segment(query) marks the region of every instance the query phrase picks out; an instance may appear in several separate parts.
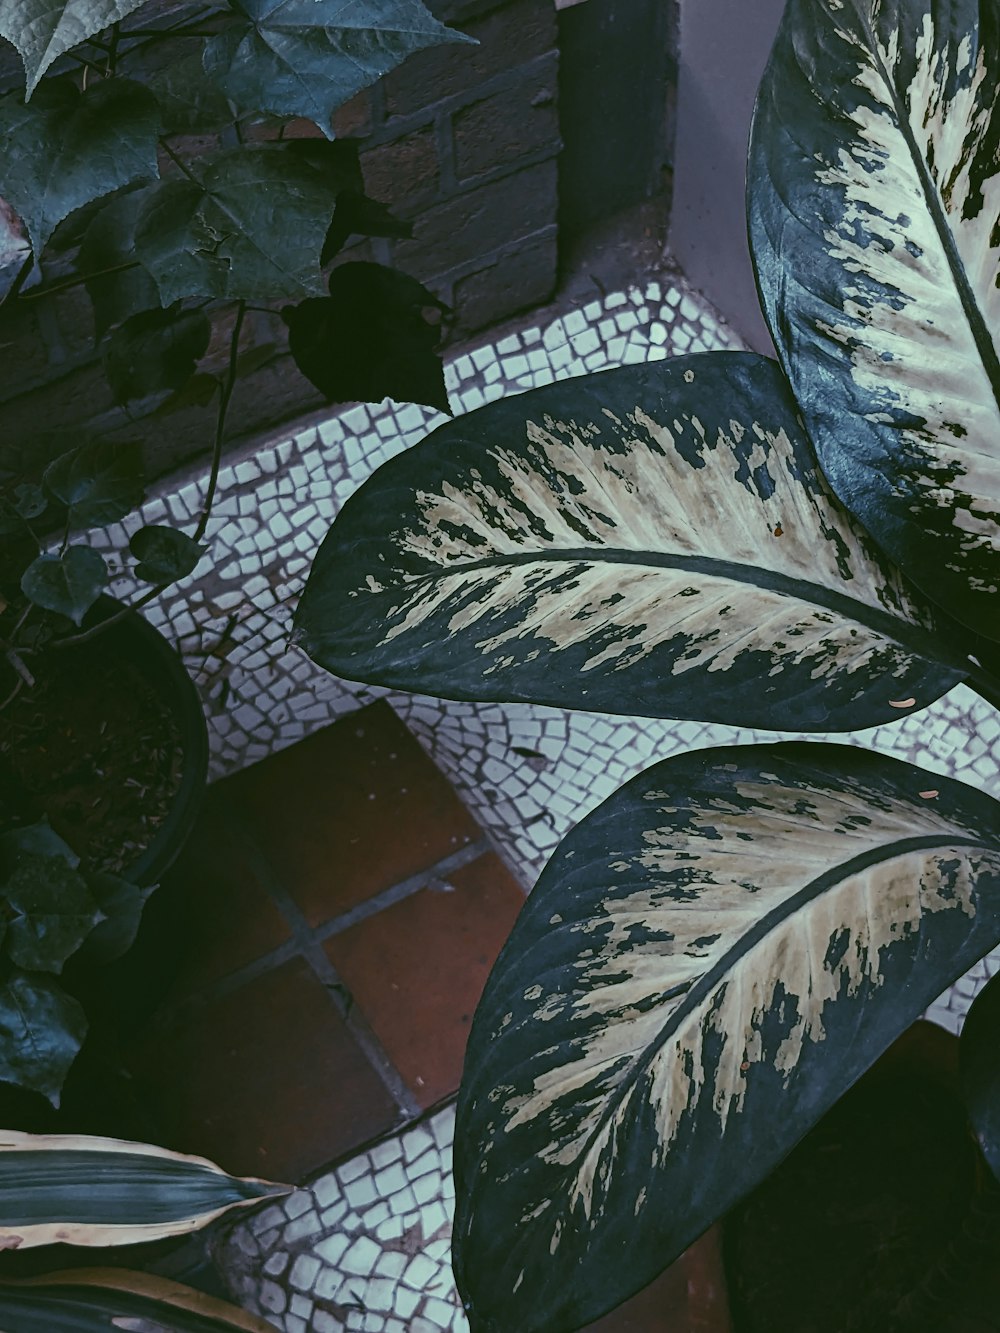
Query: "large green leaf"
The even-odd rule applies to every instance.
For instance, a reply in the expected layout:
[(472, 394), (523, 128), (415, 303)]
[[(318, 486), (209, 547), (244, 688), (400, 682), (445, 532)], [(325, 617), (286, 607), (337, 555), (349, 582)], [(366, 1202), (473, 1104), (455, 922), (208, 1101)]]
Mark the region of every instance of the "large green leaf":
[(210, 320), (202, 309), (188, 310), (177, 305), (166, 308), (154, 308), (130, 316), (111, 333), (103, 350), (104, 365), (112, 391), (119, 403), (182, 387), (194, 373), (195, 366), (207, 349), (211, 334)]
[(104, 206), (87, 228), (79, 252), (78, 266), (94, 308), (95, 336), (99, 340), (110, 327), (135, 314), (155, 306), (159, 298), (157, 286), (148, 270), (135, 257), (135, 231), (138, 219), (153, 186), (147, 186), (116, 197)]
[(204, 58), (205, 68), (231, 100), (247, 110), (308, 117), (332, 138), (331, 116), (338, 107), (401, 63), (410, 53), (447, 42), (469, 42), (471, 38), (440, 23), (419, 0), (290, 0), (230, 0), (240, 18), (207, 41)]
[(144, 1242), (194, 1231), (231, 1209), (244, 1207), (272, 1195), (289, 1193), (289, 1187), (257, 1179), (232, 1177), (206, 1158), (187, 1156), (148, 1144), (86, 1136), (38, 1135), (0, 1131), (0, 1248), (27, 1248), (59, 1240), (78, 1245), (95, 1246)]
[(46, 975), (15, 972), (0, 985), (0, 1080), (43, 1094), (54, 1106), (58, 1107), (60, 1090), (72, 1063), (79, 1051), (87, 1031), (87, 1023), (81, 1006)]
[(29, 97), (46, 70), (60, 56), (129, 15), (141, 6), (146, 0), (5, 0), (0, 9), (0, 34), (16, 47), (24, 64), (27, 81), (26, 93)]
[(136, 441), (119, 441), (97, 438), (59, 456), (44, 470), (43, 481), (48, 492), (68, 508), (71, 526), (105, 526), (124, 517), (140, 504), (143, 497), (143, 468), (141, 448)]
[(488, 982), (470, 1034), (456, 1128), (455, 1268), (472, 1328), (498, 1333), (563, 1333), (595, 1318), (647, 1283), (722, 1213), (768, 1174), (803, 1134), (944, 987), (1000, 939), (1000, 806), (975, 790), (850, 746), (788, 743), (709, 750), (668, 759), (638, 776), (591, 814), (561, 843), (523, 909)]
[(61, 855), (22, 853), (0, 893), (10, 915), (6, 948), (12, 961), (23, 969), (60, 973), (66, 960), (77, 950), (103, 915), (84, 878)]
[(68, 1270), (27, 1281), (0, 1284), (0, 1326), (17, 1333), (52, 1333), (56, 1330), (78, 1333), (108, 1333), (108, 1329), (125, 1330), (129, 1333), (277, 1333), (274, 1324), (226, 1302), (158, 1276), (133, 1270)]
[(57, 225), (76, 209), (135, 180), (155, 178), (158, 173), (156, 151), (158, 116), (155, 98), (142, 84), (117, 77), (96, 82), (81, 94), (69, 79), (46, 84), (28, 106), (14, 93), (0, 99), (0, 136), (5, 146), (0, 158), (0, 193), (24, 219), (36, 258)]
[(959, 0), (790, 0), (760, 92), (752, 136), (748, 192), (751, 236), (766, 317), (826, 473), (838, 495), (915, 581), (960, 620), (995, 640), (1000, 638), (1000, 356), (1000, 106), (1000, 12), (994, 3)]
[(232, 124), (235, 117), (229, 101), (204, 68), (205, 42), (202, 38), (182, 39), (173, 38), (170, 43), (171, 58), (149, 77), (148, 84), (156, 95), (164, 131), (168, 134), (193, 134), (217, 131)]
[(319, 663), (342, 676), (463, 699), (520, 700), (618, 713), (687, 718), (789, 729), (850, 729), (884, 721), (936, 698), (963, 674), (929, 607), (914, 597), (831, 495), (815, 468), (786, 385), (774, 363), (750, 354), (712, 354), (610, 371), (505, 399), (451, 422), (379, 470), (347, 504), (319, 552), (296, 617), (295, 638)]
[[(163, 181), (149, 193), (136, 226), (136, 257), (153, 274), (164, 306), (187, 296), (242, 298), (257, 301), (284, 298), (295, 299), (320, 293), (323, 287), (319, 259), (340, 187), (354, 183), (356, 168), (352, 154), (336, 155), (333, 145), (313, 144), (311, 153), (295, 142), (240, 147), (210, 154), (191, 163), (192, 179)], [(319, 157), (315, 149), (326, 147), (332, 151)]]

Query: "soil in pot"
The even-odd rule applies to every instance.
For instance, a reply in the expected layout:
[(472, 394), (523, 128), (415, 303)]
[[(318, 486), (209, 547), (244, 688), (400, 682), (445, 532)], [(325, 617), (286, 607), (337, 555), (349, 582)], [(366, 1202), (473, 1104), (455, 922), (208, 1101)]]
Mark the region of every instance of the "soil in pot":
[(850, 1090), (759, 1189), (729, 1215), (725, 1225), (725, 1259), (735, 1333), (987, 1333), (1000, 1327), (1000, 1215), (993, 1216), (995, 1192), (969, 1131), (953, 1073), (955, 1039), (928, 1024), (920, 1024), (902, 1059), (891, 1054)]
[(110, 631), (82, 644), (31, 659), (36, 686), (22, 689), (0, 713), (0, 823), (29, 823), (45, 817), (91, 870), (120, 874), (144, 851), (166, 819), (181, 783), (183, 758), (181, 731), (171, 708), (145, 676), (141, 667), (120, 651), (118, 636)]

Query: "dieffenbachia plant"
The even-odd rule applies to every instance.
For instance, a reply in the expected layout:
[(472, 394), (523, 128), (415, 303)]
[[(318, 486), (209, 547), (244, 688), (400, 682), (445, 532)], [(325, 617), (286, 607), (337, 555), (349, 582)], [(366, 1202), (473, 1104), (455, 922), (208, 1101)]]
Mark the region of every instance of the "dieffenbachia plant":
[[(232, 1177), (212, 1162), (142, 1143), (85, 1136), (43, 1136), (0, 1130), (0, 1250), (19, 1250), (58, 1242), (86, 1247), (133, 1244), (189, 1234), (228, 1213), (288, 1192), (288, 1187), (256, 1179)], [(65, 1270), (25, 1280), (0, 1282), (0, 1327), (24, 1333), (45, 1333), (64, 1328), (96, 1333), (111, 1328), (147, 1329), (173, 1333), (274, 1333), (272, 1325), (229, 1304), (151, 1274), (111, 1269)]]
[[(467, 700), (510, 700), (801, 732), (840, 732), (886, 722), (922, 708), (963, 679), (994, 700), (998, 687), (988, 671), (1000, 633), (1000, 373), (996, 343), (1000, 326), (1000, 10), (989, 0), (790, 0), (759, 94), (750, 150), (749, 226), (760, 291), (780, 362), (751, 354), (707, 354), (587, 376), (496, 403), (449, 424), (380, 469), (345, 507), (319, 552), (297, 614), (296, 640), (321, 664), (345, 677)], [(960, 784), (853, 747), (801, 742), (715, 749), (663, 759), (606, 801), (563, 840), (533, 891), (490, 977), (470, 1035), (456, 1128), (455, 1272), (473, 1329), (496, 1333), (563, 1333), (595, 1319), (640, 1288), (760, 1181), (940, 990), (1000, 940), (1000, 804)], [(981, 1135), (988, 1132), (993, 1047), (968, 1076)]]

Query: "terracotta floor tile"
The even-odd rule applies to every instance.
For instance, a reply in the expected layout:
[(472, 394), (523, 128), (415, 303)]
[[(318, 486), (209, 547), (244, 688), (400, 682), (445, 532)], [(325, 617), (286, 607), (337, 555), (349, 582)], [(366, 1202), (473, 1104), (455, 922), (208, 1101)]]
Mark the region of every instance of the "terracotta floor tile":
[(648, 1286), (616, 1310), (586, 1327), (581, 1333), (731, 1333), (732, 1326), (729, 1314), (717, 1228), (712, 1228)]
[(470, 1022), (488, 973), (525, 899), (521, 889), (496, 855), (488, 852), (449, 877), (455, 891), (424, 889), (326, 941), (325, 949), (391, 1059), (422, 1106), (429, 1106), (458, 1088)]
[(452, 789), (387, 703), (379, 701), (226, 780), (227, 795), (245, 812), (246, 825), (312, 925), (316, 925), (429, 866), (481, 836), (479, 828)]
[(161, 1112), (168, 1147), (210, 1156), (230, 1171), (293, 1181), (395, 1124), (398, 1118), (395, 1105), (336, 1010), (327, 991), (304, 962), (297, 959), (210, 1004), (169, 1031), (149, 1037), (132, 1050), (132, 1069)]
[(148, 905), (144, 934), (154, 936), (161, 949), (169, 939), (176, 975), (173, 993), (180, 993), (221, 978), (265, 954), (289, 938), (291, 928), (257, 878), (245, 854), (243, 841), (227, 820), (223, 791), (211, 789), (198, 823), (188, 843)]

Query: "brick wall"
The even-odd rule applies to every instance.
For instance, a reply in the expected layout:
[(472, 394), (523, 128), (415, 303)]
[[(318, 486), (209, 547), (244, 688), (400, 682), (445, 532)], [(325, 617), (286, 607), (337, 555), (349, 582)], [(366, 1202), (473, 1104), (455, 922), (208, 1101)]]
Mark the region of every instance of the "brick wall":
[[(365, 241), (345, 252), (344, 259), (371, 259), (395, 265), (421, 280), (455, 309), (454, 340), (548, 299), (556, 280), (557, 157), (560, 149), (557, 98), (557, 30), (554, 0), (440, 0), (430, 6), (444, 19), (475, 37), (479, 46), (451, 45), (420, 53), (339, 111), (333, 124), (338, 137), (356, 138), (368, 193), (413, 222), (413, 239)], [(15, 319), (0, 324), (0, 470), (33, 474), (44, 459), (70, 448), (83, 428), (143, 440), (149, 476), (162, 475), (210, 449), (216, 407), (180, 399), (170, 411), (133, 421), (114, 405), (95, 355), (89, 301), (78, 287), (41, 300), (21, 303)], [(247, 318), (244, 365), (230, 411), (231, 441), (321, 406), (322, 399), (296, 371), (287, 353), (284, 328), (279, 318), (256, 312)], [(232, 311), (217, 310), (207, 369), (221, 370), (226, 356)], [(292, 134), (319, 134), (309, 122), (296, 122)], [(200, 141), (185, 148), (212, 148)]]

